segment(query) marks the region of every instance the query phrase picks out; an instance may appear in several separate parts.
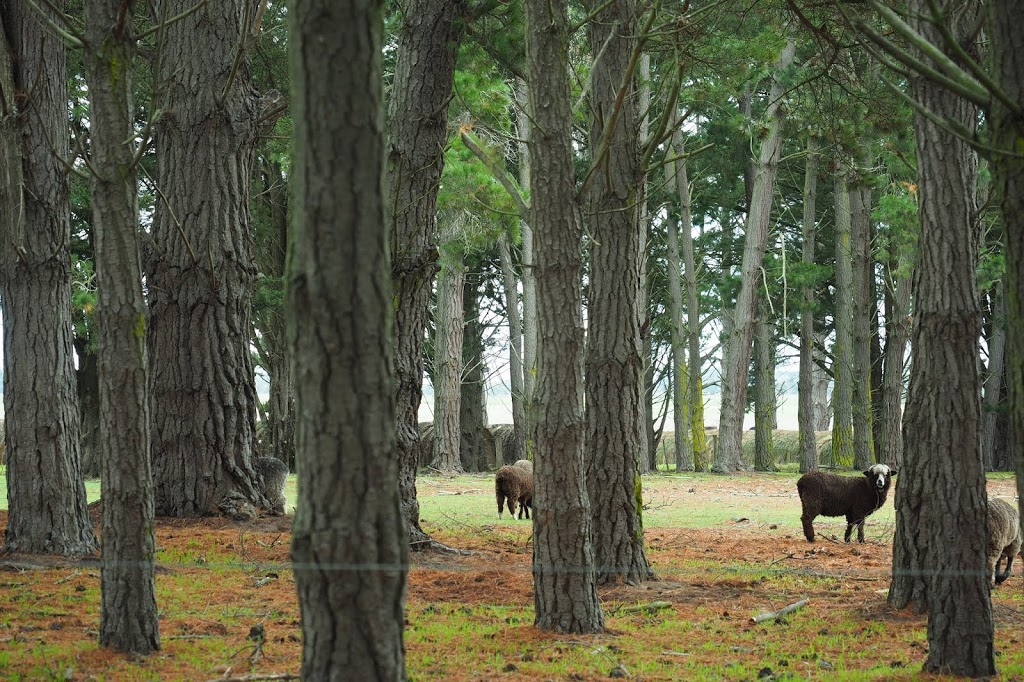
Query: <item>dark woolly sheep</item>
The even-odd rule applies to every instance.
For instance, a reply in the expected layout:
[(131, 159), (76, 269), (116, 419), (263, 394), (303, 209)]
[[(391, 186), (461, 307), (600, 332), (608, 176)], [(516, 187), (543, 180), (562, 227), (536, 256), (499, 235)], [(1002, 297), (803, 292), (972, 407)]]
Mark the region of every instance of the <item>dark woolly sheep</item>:
[(271, 505), (270, 512), (279, 516), (285, 514), (285, 489), (288, 473), (288, 467), (284, 462), (274, 457), (257, 457), (255, 461), (255, 467), (258, 481), (261, 491)]
[(532, 474), (533, 472), (533, 462), (529, 460), (525, 459), (521, 459), (514, 462), (513, 466), (518, 467), (528, 471)]
[(533, 489), (533, 472), (520, 467), (507, 465), (502, 467), (496, 472), (495, 489), (498, 512), (498, 518), (502, 519), (503, 505), (507, 502), (509, 512), (515, 519), (517, 504), (519, 508), (517, 517), (530, 519), (530, 509), (532, 505)]
[[(989, 538), (987, 556), (987, 571), (992, 585), (1000, 584), (1009, 577), (1015, 556), (1020, 552), (1022, 545), (1022, 537), (1020, 520), (1017, 508), (1004, 500), (995, 498), (988, 499), (987, 518)], [(1005, 572), (1000, 573), (998, 569), (999, 563), (1006, 558)]]
[(864, 519), (885, 503), (892, 479), (897, 473), (896, 469), (883, 464), (875, 464), (864, 472), (864, 477), (848, 477), (820, 471), (807, 472), (798, 480), (797, 487), (802, 506), (801, 519), (805, 536), (809, 542), (814, 542), (813, 520), (818, 516), (846, 516), (847, 524), (844, 541), (849, 543), (854, 525), (858, 530), (858, 541), (864, 543)]

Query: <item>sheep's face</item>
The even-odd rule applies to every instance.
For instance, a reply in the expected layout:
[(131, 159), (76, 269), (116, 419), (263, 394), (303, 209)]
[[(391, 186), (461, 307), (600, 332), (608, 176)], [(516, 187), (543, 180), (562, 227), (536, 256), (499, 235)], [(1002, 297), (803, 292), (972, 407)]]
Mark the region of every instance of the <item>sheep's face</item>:
[(877, 490), (886, 490), (890, 485), (892, 476), (896, 475), (896, 469), (891, 469), (888, 465), (882, 464), (875, 464), (863, 473)]

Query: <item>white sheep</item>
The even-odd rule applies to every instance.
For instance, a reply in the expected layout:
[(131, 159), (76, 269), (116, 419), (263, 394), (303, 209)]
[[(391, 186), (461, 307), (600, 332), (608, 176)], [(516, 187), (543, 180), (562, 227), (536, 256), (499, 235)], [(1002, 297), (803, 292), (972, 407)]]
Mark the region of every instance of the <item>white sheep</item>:
[[(1009, 577), (1015, 556), (1021, 551), (1022, 543), (1021, 525), (1017, 508), (1004, 500), (991, 497), (988, 501), (987, 512), (988, 535), (987, 568), (991, 586), (1001, 583)], [(1001, 573), (998, 570), (999, 561), (1006, 559), (1005, 571)]]

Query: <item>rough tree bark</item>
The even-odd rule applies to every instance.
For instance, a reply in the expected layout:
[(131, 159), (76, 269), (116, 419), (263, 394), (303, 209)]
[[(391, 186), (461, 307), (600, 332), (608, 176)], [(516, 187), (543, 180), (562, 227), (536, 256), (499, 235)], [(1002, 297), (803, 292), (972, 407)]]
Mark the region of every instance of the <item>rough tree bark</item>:
[[(690, 228), (688, 224), (670, 218), (667, 222), (667, 276), (669, 288), (671, 345), (673, 418), (675, 426), (674, 451), (676, 471), (694, 471), (694, 455), (689, 434), (691, 419), (689, 409), (691, 405), (688, 399), (689, 375), (687, 364), (687, 336), (683, 321), (683, 300), (681, 279), (681, 262), (678, 243), (680, 231)], [(680, 198), (685, 191), (688, 200), (689, 190), (686, 180), (685, 159), (681, 159), (675, 163), (674, 173), (667, 174)], [(677, 153), (678, 147), (673, 146), (673, 154)]]
[(328, 0), (289, 3), (291, 79), (294, 90), (295, 163), (293, 167), (294, 201), (288, 272), (288, 337), (295, 369), (299, 493), (291, 551), (302, 618), (303, 644), (302, 678), (309, 680), (396, 680), (405, 678), (403, 631), (408, 539), (400, 506), (396, 433), (392, 323), (393, 302), (389, 274), (384, 167), (385, 155), (382, 78), (383, 2), (379, 0), (340, 3)]
[[(814, 361), (813, 356), (815, 342), (814, 327), (815, 295), (813, 283), (807, 282), (802, 287), (799, 376), (798, 381), (798, 418), (800, 442), (800, 472), (804, 473), (818, 469), (818, 464), (814, 417), (813, 380)], [(804, 267), (809, 268), (815, 264), (817, 176), (819, 157), (818, 140), (812, 136), (808, 138), (803, 195), (803, 212), (802, 231), (803, 235), (802, 260)]]
[[(169, 516), (228, 515), (247, 519), (255, 515), (254, 505), (267, 507), (252, 470), (257, 395), (251, 353), (251, 300), (256, 274), (248, 199), (262, 102), (252, 87), (242, 47), (259, 33), (259, 18), (248, 0), (223, 0), (169, 24), (162, 31), (157, 103), (164, 111), (156, 123), (158, 200), (152, 231), (153, 248), (148, 252), (147, 281), (151, 318), (147, 342), (151, 363), (150, 383), (153, 466), (158, 514)], [(165, 19), (193, 9), (194, 0), (165, 0), (160, 7)]]
[[(526, 438), (525, 448), (528, 458), (532, 457), (533, 449), (531, 445), (533, 412), (537, 365), (537, 302), (533, 228), (524, 220), (520, 225), (522, 241), (521, 266), (523, 294), (523, 393), (524, 411), (526, 418), (524, 433)], [(527, 114), (529, 93), (525, 82), (517, 78), (515, 91), (517, 110), (516, 129), (519, 140), (519, 181), (522, 188), (530, 188), (530, 154), (529, 150), (530, 126)]]
[(1005, 288), (1007, 329), (1005, 358), (1009, 419), (1009, 442), (1014, 443), (1014, 463), (1019, 497), (1024, 498), (1024, 427), (1024, 164), (1020, 157), (1020, 140), (1024, 138), (1024, 121), (1020, 112), (1024, 109), (1024, 33), (1019, 30), (1019, 4), (1010, 0), (996, 0), (989, 5), (989, 27), (992, 45), (994, 79), (1018, 112), (998, 98), (993, 101), (991, 116), (994, 145), (1016, 153), (993, 155), (992, 164), (995, 192), (1001, 206), (1006, 264)]
[(853, 295), (852, 320), (852, 409), (854, 468), (859, 471), (864, 471), (874, 463), (871, 348), (873, 337), (872, 322), (876, 317), (877, 310), (872, 283), (873, 261), (870, 244), (872, 191), (865, 183), (865, 179), (859, 177), (851, 191), (851, 226), (850, 237), (852, 264), (852, 278), (851, 282)]
[[(294, 429), (295, 425), (294, 400), (290, 358), (287, 351), (284, 305), (267, 305), (254, 312), (254, 322), (261, 335), (254, 341), (268, 375), (269, 387), (267, 416), (269, 423), (269, 454), (285, 462), (291, 471), (295, 471)], [(288, 230), (288, 182), (280, 163), (261, 156), (259, 175), (262, 188), (257, 199), (262, 205), (270, 228), (255, 240), (255, 257), (261, 275), (276, 282), (282, 282), (285, 273)]]
[(91, 199), (94, 219), (97, 280), (96, 316), (99, 339), (100, 434), (103, 452), (102, 477), (102, 545), (100, 646), (144, 655), (160, 648), (155, 591), (155, 537), (153, 484), (149, 448), (149, 402), (147, 392), (146, 311), (140, 259), (136, 175), (133, 145), (132, 63), (136, 52), (131, 20), (134, 2), (122, 0), (98, 0), (86, 4), (85, 24), (88, 43), (84, 61), (91, 102), (90, 133)]
[(732, 327), (726, 340), (724, 376), (722, 382), (720, 427), (718, 443), (713, 470), (720, 473), (734, 472), (743, 468), (741, 445), (756, 304), (756, 290), (761, 280), (760, 270), (769, 235), (771, 210), (782, 145), (781, 140), (783, 85), (778, 77), (792, 64), (795, 52), (795, 41), (789, 38), (777, 61), (768, 99), (769, 104), (764, 116), (767, 128), (756, 163), (741, 271), (741, 286), (732, 317)]
[[(584, 180), (586, 217), (593, 239), (591, 243), (586, 354), (587, 486), (593, 517), (593, 539), (598, 582), (624, 581), (632, 585), (654, 577), (644, 547), (639, 462), (648, 456), (643, 382), (645, 362), (640, 326), (646, 311), (644, 272), (647, 228), (639, 222), (639, 201), (643, 194), (644, 172), (640, 165), (634, 71), (637, 22), (635, 0), (622, 0), (600, 11), (587, 28), (590, 45), (602, 45), (602, 56), (593, 66), (591, 74), (592, 107), (589, 138), (593, 157), (590, 177)], [(596, 11), (601, 2), (593, 1), (589, 9)]]
[(886, 342), (884, 351), (883, 374), (880, 462), (895, 463), (900, 468), (903, 463), (903, 437), (901, 427), (906, 347), (912, 333), (910, 320), (912, 284), (914, 266), (912, 256), (905, 244), (901, 244), (894, 250), (890, 245), (890, 258), (886, 265), (887, 280), (886, 305)]
[[(915, 121), (921, 230), (918, 247), (918, 267), (914, 283), (913, 356), (904, 422), (904, 463), (895, 495), (896, 527), (893, 548), (893, 575), (888, 602), (898, 609), (909, 605), (928, 612), (928, 655), (923, 669), (927, 672), (979, 677), (995, 675), (992, 614), (985, 560), (987, 538), (985, 473), (980, 450), (980, 380), (978, 366), (981, 309), (976, 290), (979, 227), (976, 217), (977, 158), (968, 143), (949, 133), (918, 112)], [(977, 108), (940, 86), (918, 77), (911, 79), (912, 96), (927, 109), (971, 131), (977, 130)], [(936, 45), (943, 44), (938, 29), (923, 18), (930, 12), (927, 0), (916, 0), (910, 4), (916, 30)], [(958, 23), (950, 28), (962, 40), (974, 24), (970, 11), (955, 13)]]
[(509, 449), (514, 455), (513, 461), (506, 464), (526, 458), (526, 400), (524, 384), (523, 341), (521, 317), (519, 311), (518, 281), (513, 264), (508, 237), (503, 234), (498, 242), (504, 292), (506, 315), (509, 331), (510, 379), (513, 425), (512, 443)]
[(591, 533), (591, 510), (586, 485), (583, 351), (581, 225), (574, 198), (576, 193), (571, 130), (572, 119), (568, 73), (568, 13), (566, 0), (527, 0), (527, 59), (529, 72), (531, 197), (531, 223), (534, 230), (538, 325), (536, 419), (533, 427), (535, 448), (534, 542), (533, 557), (536, 626), (549, 631), (582, 633), (603, 631), (605, 621), (597, 594)]
[(72, 350), (69, 188), (67, 172), (58, 158), (68, 156), (66, 112), (67, 98), (65, 49), (25, 2), (5, 2), (0, 8), (0, 200), (0, 299), (3, 307), (5, 448), (8, 516), (3, 550), (65, 555), (85, 555), (97, 547), (87, 510), (79, 447), (80, 425)]
[(851, 234), (852, 224), (852, 210), (846, 165), (837, 159), (834, 180), (835, 248), (835, 340), (833, 345), (832, 438), (832, 460), (835, 465), (852, 466), (854, 462), (853, 437), (853, 279)]
[(463, 337), (463, 290), (465, 278), (462, 246), (450, 241), (440, 247), (440, 269), (437, 279), (437, 285), (435, 322), (436, 326), (434, 368), (434, 424), (433, 455), (430, 467), (442, 472), (461, 473), (463, 469), (460, 456), (461, 430), (460, 426)]
[(410, 0), (405, 9), (403, 25), (398, 36), (397, 58), (388, 114), (388, 171), (391, 269), (395, 298), (393, 305), (395, 341), (398, 475), (404, 516), (413, 546), (419, 549), (435, 546), (420, 526), (416, 482), (419, 447), (418, 412), (422, 396), (423, 368), (423, 342), (432, 280), (437, 271), (435, 243), (437, 194), (444, 160), (443, 152), (447, 137), (448, 103), (452, 93), (455, 57), (462, 36), (456, 19), (465, 13), (465, 0)]
[(770, 318), (771, 312), (763, 287), (758, 294), (758, 318), (756, 322), (754, 344), (755, 428), (755, 471), (778, 471), (774, 459), (774, 449), (773, 434), (776, 418), (775, 368), (774, 326)]
[(484, 351), (484, 339), (485, 327), (480, 315), (480, 287), (482, 275), (478, 266), (464, 276), (462, 301), (463, 307), (462, 316), (465, 326), (461, 352), (462, 378), (460, 394), (460, 457), (464, 471), (480, 472), (489, 471), (491, 466), (485, 454), (485, 432), (487, 420), (485, 382), (487, 366)]
[(1006, 316), (1005, 295), (1001, 286), (994, 291), (992, 329), (987, 340), (988, 350), (988, 362), (984, 381), (982, 429), (982, 450), (983, 460), (987, 471), (994, 470), (998, 459), (996, 451), (997, 420), (1002, 406), (1003, 387), (1002, 383), (1005, 365), (1006, 333)]

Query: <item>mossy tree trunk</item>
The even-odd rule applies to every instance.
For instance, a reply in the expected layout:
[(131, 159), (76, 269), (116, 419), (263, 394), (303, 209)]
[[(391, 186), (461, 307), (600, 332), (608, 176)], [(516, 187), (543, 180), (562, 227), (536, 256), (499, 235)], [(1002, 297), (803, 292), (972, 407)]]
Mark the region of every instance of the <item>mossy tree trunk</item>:
[[(801, 288), (802, 298), (800, 312), (801, 327), (800, 334), (800, 351), (798, 389), (798, 418), (800, 441), (800, 472), (804, 473), (818, 469), (817, 447), (815, 433), (814, 384), (813, 386), (815, 337), (814, 330), (815, 304), (814, 282), (805, 282)], [(818, 140), (811, 135), (808, 139), (803, 193), (802, 248), (802, 265), (808, 269), (816, 263), (816, 235), (817, 231), (816, 210), (818, 164), (820, 157)]]
[(853, 270), (851, 232), (852, 226), (852, 212), (847, 165), (837, 158), (834, 182), (835, 222), (835, 340), (833, 345), (832, 438), (832, 460), (834, 464), (848, 467), (854, 465), (853, 430), (853, 383), (855, 378), (853, 371)]
[(873, 284), (873, 259), (871, 251), (871, 222), (872, 192), (863, 178), (859, 178), (850, 191), (851, 209), (851, 227), (850, 236), (852, 275), (851, 282), (853, 296), (852, 319), (852, 409), (854, 468), (863, 472), (874, 463), (871, 348), (874, 335), (871, 325), (877, 314)]
[(98, 0), (86, 4), (85, 22), (88, 44), (84, 62), (91, 103), (90, 136), (91, 199), (94, 219), (97, 284), (96, 316), (99, 339), (100, 436), (104, 455), (102, 467), (102, 542), (100, 646), (145, 655), (160, 648), (155, 591), (155, 535), (153, 483), (150, 459), (149, 397), (147, 393), (146, 304), (142, 287), (135, 160), (132, 85), (135, 39), (132, 33), (133, 2), (121, 0)]

